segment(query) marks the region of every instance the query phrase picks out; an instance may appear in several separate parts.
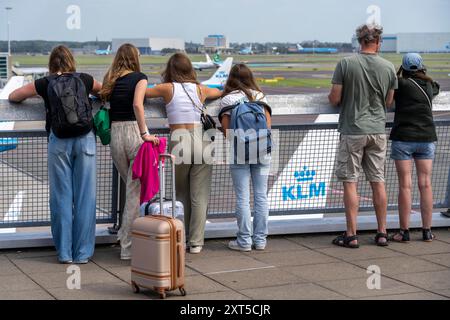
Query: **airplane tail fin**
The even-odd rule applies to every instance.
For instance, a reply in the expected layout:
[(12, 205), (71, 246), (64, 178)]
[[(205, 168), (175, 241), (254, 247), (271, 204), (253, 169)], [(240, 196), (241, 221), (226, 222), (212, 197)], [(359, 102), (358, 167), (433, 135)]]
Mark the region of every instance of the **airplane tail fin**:
[(12, 76), (0, 93), (0, 100), (7, 100), (9, 96), (10, 93), (24, 85), (25, 77), (23, 76)]
[(109, 44), (106, 50), (108, 52), (110, 52), (111, 48), (111, 44), (110, 46)]
[(305, 49), (299, 44), (297, 44), (297, 48), (299, 51)]
[(206, 62), (208, 63), (212, 63), (212, 61), (209, 55), (207, 54), (205, 54), (206, 58)]
[(233, 58), (229, 57), (224, 62), (216, 71), (211, 78), (201, 83), (208, 86), (212, 86), (223, 87), (223, 86), (227, 80), (231, 69), (233, 64)]

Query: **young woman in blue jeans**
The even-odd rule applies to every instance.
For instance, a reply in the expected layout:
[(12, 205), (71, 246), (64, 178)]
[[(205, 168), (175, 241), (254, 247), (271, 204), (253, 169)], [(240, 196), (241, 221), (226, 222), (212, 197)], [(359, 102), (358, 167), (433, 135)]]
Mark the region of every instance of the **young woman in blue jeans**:
[(398, 198), (400, 225), (400, 230), (392, 236), (391, 240), (399, 242), (410, 242), (409, 225), (411, 208), (412, 160), (414, 160), (417, 172), (420, 195), (420, 204), (423, 228), (423, 241), (430, 242), (435, 238), (431, 231), (433, 202), (431, 179), (433, 162), (435, 151), (435, 143), (437, 139), (436, 130), (433, 119), (432, 108), (432, 100), (439, 92), (439, 85), (426, 75), (426, 72), (421, 55), (414, 53), (404, 55), (401, 68), (398, 73), (398, 88), (395, 92), (395, 98), (396, 106), (394, 124), (390, 137), (392, 144), (391, 157), (395, 162), (399, 180), (399, 194)]
[[(18, 102), (37, 95), (43, 98), (47, 112), (46, 130), (49, 134), (48, 155), (48, 168), (50, 199), (51, 227), (53, 239), (58, 255), (59, 263), (76, 263), (83, 264), (88, 262), (94, 252), (95, 244), (96, 210), (96, 140), (92, 125), (85, 128), (80, 132), (75, 130), (66, 136), (57, 136), (58, 132), (53, 132), (50, 111), (50, 100), (48, 94), (49, 81), (57, 77), (76, 73), (75, 61), (69, 49), (64, 46), (59, 46), (53, 49), (49, 59), (49, 66), (50, 76), (39, 79), (12, 92), (9, 97), (9, 101)], [(84, 85), (87, 99), (90, 93), (97, 94), (101, 88), (101, 84), (85, 73), (79, 73), (79, 77)]]
[[(269, 214), (267, 196), (268, 178), (270, 167), (270, 154), (267, 154), (255, 164), (240, 164), (234, 163), (230, 165), (230, 169), (236, 196), (236, 215), (238, 227), (237, 239), (229, 242), (228, 246), (231, 250), (244, 251), (252, 251), (252, 246), (257, 250), (264, 250), (266, 246), (268, 231), (268, 216)], [(225, 86), (220, 105), (222, 109), (243, 102), (261, 101), (267, 103), (266, 98), (257, 84), (251, 71), (245, 64), (237, 64), (231, 69), (229, 77)], [(220, 120), (224, 134), (227, 135), (226, 130), (230, 128), (231, 110), (224, 112), (220, 112)], [(249, 183), (251, 177), (254, 196), (254, 210), (253, 225), (251, 220), (250, 203), (250, 188)], [(264, 109), (267, 121), (267, 127), (271, 128), (271, 114), (269, 108)]]

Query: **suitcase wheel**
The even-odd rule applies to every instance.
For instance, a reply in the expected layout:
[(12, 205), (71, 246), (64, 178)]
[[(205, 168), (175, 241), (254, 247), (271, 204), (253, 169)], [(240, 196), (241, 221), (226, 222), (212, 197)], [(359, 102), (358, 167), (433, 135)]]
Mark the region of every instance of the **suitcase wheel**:
[(140, 292), (140, 289), (138, 285), (134, 282), (131, 283), (131, 284), (133, 292), (137, 294), (138, 293)]
[(180, 287), (179, 290), (182, 296), (186, 296), (186, 291), (184, 287)]

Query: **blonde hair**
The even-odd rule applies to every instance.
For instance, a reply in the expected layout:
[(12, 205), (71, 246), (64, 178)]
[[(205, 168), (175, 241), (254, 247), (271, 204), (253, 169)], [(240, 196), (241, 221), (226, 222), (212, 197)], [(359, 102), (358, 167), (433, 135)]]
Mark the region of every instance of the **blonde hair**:
[(104, 101), (108, 101), (110, 98), (116, 82), (118, 78), (122, 76), (124, 72), (130, 71), (133, 72), (140, 72), (141, 70), (139, 60), (139, 52), (137, 48), (131, 44), (126, 43), (122, 45), (118, 50), (116, 54), (112, 64), (108, 70), (105, 76), (103, 81), (103, 85), (101, 91), (99, 92), (101, 97)]
[(51, 74), (55, 74), (59, 72), (63, 73), (70, 72), (76, 72), (76, 65), (75, 60), (70, 50), (65, 46), (62, 45), (55, 47), (52, 51), (50, 55), (48, 67)]

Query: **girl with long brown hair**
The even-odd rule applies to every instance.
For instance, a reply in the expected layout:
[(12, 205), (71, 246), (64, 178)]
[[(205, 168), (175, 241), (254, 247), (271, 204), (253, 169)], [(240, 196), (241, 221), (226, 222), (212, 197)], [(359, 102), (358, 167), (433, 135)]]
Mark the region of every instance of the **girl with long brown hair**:
[[(234, 162), (229, 165), (236, 197), (236, 210), (235, 212), (238, 226), (237, 239), (229, 242), (228, 246), (231, 250), (244, 251), (251, 251), (253, 246), (256, 250), (264, 250), (266, 246), (268, 231), (268, 204), (267, 197), (268, 177), (270, 166), (270, 154), (265, 154), (263, 157), (254, 163), (238, 163)], [(230, 125), (233, 112), (238, 109), (241, 103), (250, 102), (261, 102), (255, 107), (261, 115), (262, 120), (264, 113), (267, 126), (270, 130), (271, 124), (271, 112), (270, 108), (267, 104), (267, 100), (255, 80), (252, 71), (244, 64), (236, 64), (231, 70), (220, 103), (221, 109), (219, 116), (224, 134), (227, 135), (227, 130), (230, 129)], [(250, 179), (252, 180), (254, 197), (254, 211), (253, 224), (252, 226), (250, 207), (250, 190), (249, 183)]]
[(185, 216), (184, 220), (187, 244), (191, 253), (200, 253), (204, 242), (204, 233), (211, 179), (211, 166), (203, 157), (203, 150), (209, 144), (203, 138), (203, 132), (201, 122), (201, 113), (206, 99), (215, 99), (221, 97), (221, 91), (217, 89), (212, 89), (199, 84), (197, 77), (189, 57), (182, 53), (177, 53), (171, 56), (162, 75), (163, 83), (147, 90), (146, 97), (151, 98), (161, 97), (165, 100), (168, 120), (171, 132), (170, 146), (171, 154), (181, 150), (182, 156), (177, 155), (176, 176), (176, 184), (177, 198), (184, 204)]
[(121, 227), (117, 235), (121, 245), (121, 259), (126, 260), (131, 259), (131, 239), (130, 234), (132, 224), (139, 214), (140, 191), (140, 181), (132, 179), (132, 163), (143, 141), (149, 141), (157, 145), (160, 140), (155, 136), (149, 134), (144, 115), (144, 103), (147, 84), (147, 76), (141, 72), (138, 49), (130, 44), (124, 44), (118, 50), (112, 64), (104, 78), (103, 88), (100, 92), (101, 98), (105, 101), (109, 101), (110, 105), (111, 133), (111, 140), (110, 145), (112, 158), (121, 177), (126, 184), (126, 198)]
[(95, 247), (96, 202), (96, 139), (93, 131), (92, 108), (88, 98), (90, 93), (97, 94), (101, 87), (101, 83), (97, 82), (91, 75), (84, 73), (77, 73), (75, 60), (69, 49), (64, 46), (57, 46), (52, 50), (49, 60), (49, 67), (50, 75), (30, 83), (12, 92), (9, 97), (9, 101), (18, 102), (37, 95), (43, 98), (47, 112), (46, 123), (46, 128), (48, 135), (48, 153), (49, 199), (51, 218), (51, 227), (53, 239), (58, 255), (59, 263), (87, 263), (93, 254)]

